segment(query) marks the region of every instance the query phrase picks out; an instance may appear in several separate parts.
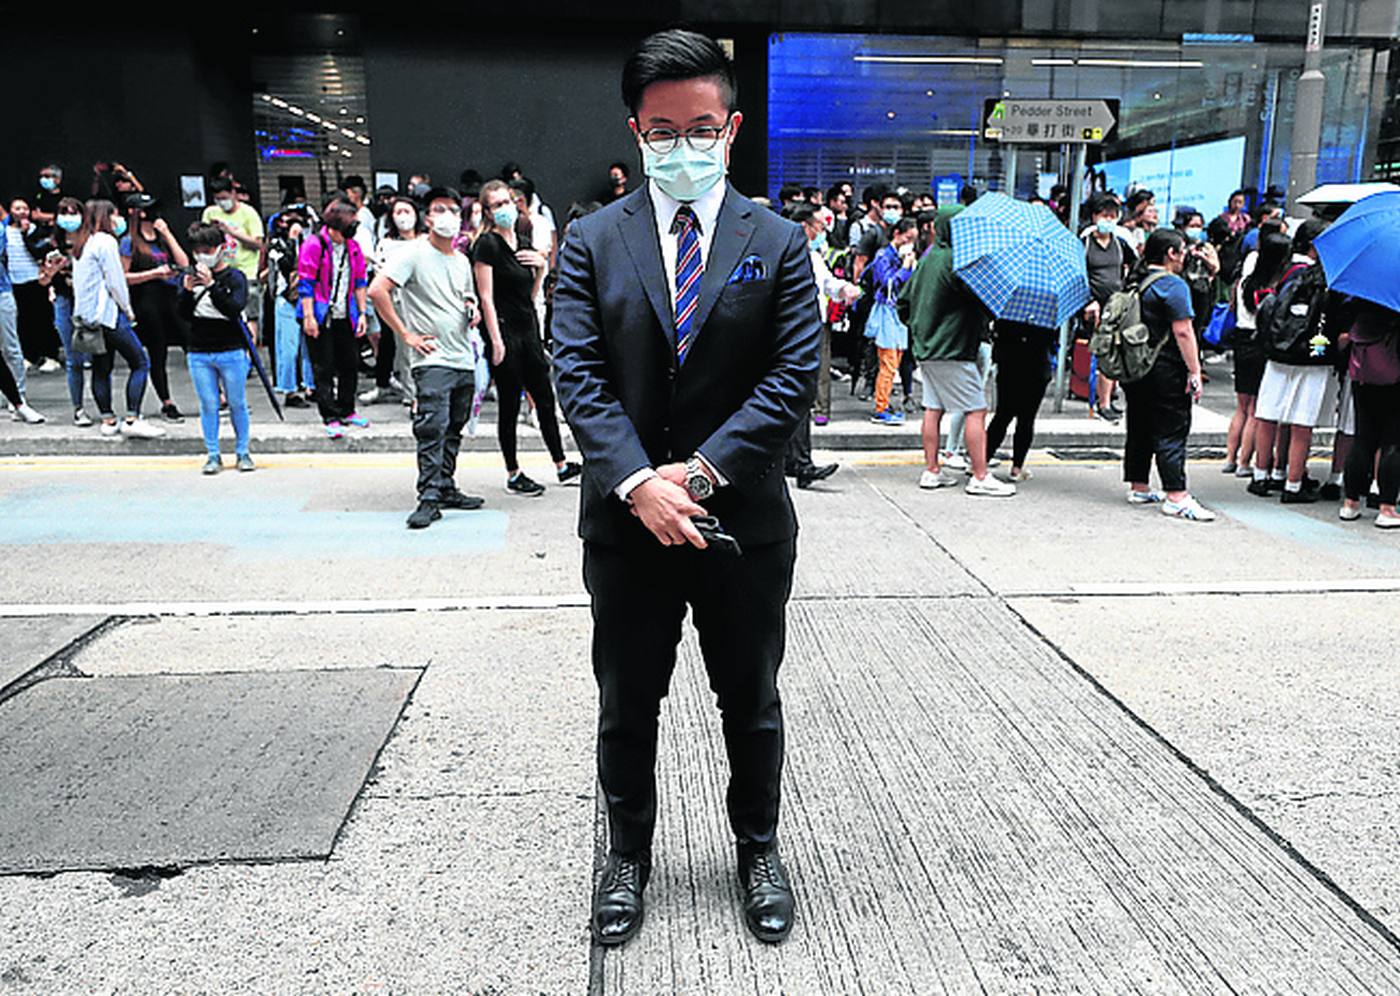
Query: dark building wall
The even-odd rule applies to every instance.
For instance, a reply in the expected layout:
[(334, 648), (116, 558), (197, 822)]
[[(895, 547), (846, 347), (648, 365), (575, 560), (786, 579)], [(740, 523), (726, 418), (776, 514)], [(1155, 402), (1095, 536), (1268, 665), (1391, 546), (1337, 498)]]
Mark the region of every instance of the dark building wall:
[[(57, 64), (52, 47), (37, 40), (52, 33), (8, 23), (5, 64), (8, 93), (5, 134), (0, 143), (0, 191), (6, 197), (36, 194), (38, 170), (52, 161), (64, 167), (64, 192), (84, 198), (91, 195), (92, 164), (104, 160), (121, 161), (166, 203), (171, 221), (189, 223), (198, 213), (179, 208), (179, 174), (204, 173), (211, 160), (227, 160), (240, 177), (254, 176), (250, 83), (247, 74), (247, 59), (226, 49), (203, 53), (190, 34), (171, 28), (110, 29), (100, 34), (64, 24), (64, 39), (79, 57)], [(32, 88), (27, 99), (15, 99), (18, 81), (30, 81)]]

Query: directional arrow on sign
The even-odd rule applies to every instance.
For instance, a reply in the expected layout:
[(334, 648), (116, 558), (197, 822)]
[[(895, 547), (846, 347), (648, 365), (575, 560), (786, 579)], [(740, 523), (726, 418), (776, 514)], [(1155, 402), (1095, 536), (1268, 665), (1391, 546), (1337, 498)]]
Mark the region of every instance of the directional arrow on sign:
[(1003, 98), (984, 101), (984, 137), (1007, 143), (1042, 144), (1080, 143), (1099, 144), (1112, 138), (1118, 121), (1119, 103), (1118, 99), (1025, 99)]

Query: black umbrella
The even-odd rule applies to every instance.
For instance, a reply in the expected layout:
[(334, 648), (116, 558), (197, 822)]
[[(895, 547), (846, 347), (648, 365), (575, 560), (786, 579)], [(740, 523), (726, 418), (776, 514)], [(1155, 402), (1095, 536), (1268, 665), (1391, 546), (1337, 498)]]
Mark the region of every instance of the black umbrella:
[(245, 342), (251, 357), (253, 365), (264, 387), (270, 402), (279, 419), (285, 422), (285, 416), (276, 396), (271, 380), (261, 359), (252, 334), (243, 318), (239, 315), (239, 324), (245, 338)]

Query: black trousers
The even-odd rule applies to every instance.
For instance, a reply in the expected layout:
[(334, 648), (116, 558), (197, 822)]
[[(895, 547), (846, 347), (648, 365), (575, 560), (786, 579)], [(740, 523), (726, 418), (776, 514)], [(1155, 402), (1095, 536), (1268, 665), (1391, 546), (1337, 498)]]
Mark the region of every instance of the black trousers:
[(474, 388), (474, 371), (438, 366), (421, 366), (414, 370), (417, 404), (413, 419), (413, 432), (417, 442), (418, 498), (424, 501), (439, 501), (456, 489), (454, 477), (463, 431), (470, 417)]
[(375, 385), (381, 389), (390, 388), (390, 379), (394, 369), (397, 350), (397, 336), (381, 323), (382, 330), (378, 343), (375, 366)]
[(686, 607), (691, 608), (711, 688), (717, 697), (730, 769), (727, 809), (732, 831), (738, 841), (765, 844), (776, 839), (785, 733), (776, 677), (785, 652), (786, 608), (792, 585), (796, 541), (746, 549), (742, 557), (733, 558), (688, 547), (665, 547), (648, 540), (645, 546), (622, 548), (584, 543), (584, 581), (591, 596), (594, 627), (591, 658), (599, 690), (598, 772), (608, 809), (612, 849), (624, 853), (646, 851), (651, 844), (657, 809), (655, 770), (660, 703), (668, 692)]
[(1186, 490), (1186, 447), (1192, 418), (1192, 398), (1186, 393), (1187, 369), (1179, 356), (1164, 350), (1146, 376), (1140, 380), (1123, 386), (1127, 406), (1124, 463), (1124, 481), (1129, 482), (1148, 482), (1154, 456), (1162, 486), (1168, 492)]
[(1037, 338), (999, 334), (995, 356), (997, 367), (997, 408), (987, 427), (987, 455), (990, 460), (1002, 444), (1013, 420), (1017, 423), (1013, 439), (1012, 467), (1022, 467), (1033, 442), (1036, 418), (1050, 379), (1044, 342)]
[(498, 440), (507, 470), (513, 474), (518, 469), (517, 452), (517, 426), (522, 390), (529, 393), (534, 402), (539, 429), (552, 459), (557, 463), (563, 462), (565, 458), (557, 417), (550, 365), (539, 335), (533, 332), (526, 335), (505, 337), (506, 354), (502, 364), (491, 368), (497, 393), (498, 411)]
[(1356, 436), (1345, 467), (1344, 482), (1346, 498), (1355, 501), (1363, 499), (1371, 487), (1377, 453), (1380, 454), (1378, 480), (1381, 504), (1394, 505), (1400, 495), (1400, 385), (1379, 386), (1353, 383), (1353, 394), (1356, 411)]
[(315, 382), (315, 394), (320, 415), (324, 422), (338, 421), (355, 412), (359, 361), (358, 344), (348, 319), (330, 319), (323, 325), (318, 336), (308, 340)]
[(3, 358), (0, 358), (0, 396), (13, 406), (18, 407), (24, 400), (19, 393), (17, 383), (10, 368)]
[(48, 297), (48, 288), (35, 281), (22, 284), (14, 283), (13, 288), (17, 314), (17, 332), (24, 358), (32, 363), (38, 363), (45, 359), (57, 359), (60, 354), (61, 345), (57, 331), (51, 303)]
[(147, 352), (150, 362), (150, 379), (158, 398), (163, 404), (171, 400), (167, 370), (168, 347), (182, 339), (176, 307), (177, 291), (173, 286), (162, 283), (153, 283), (132, 288), (132, 303), (137, 319), (136, 332)]
[(803, 418), (787, 444), (784, 457), (784, 472), (786, 476), (795, 476), (799, 471), (812, 466), (811, 447), (811, 418)]

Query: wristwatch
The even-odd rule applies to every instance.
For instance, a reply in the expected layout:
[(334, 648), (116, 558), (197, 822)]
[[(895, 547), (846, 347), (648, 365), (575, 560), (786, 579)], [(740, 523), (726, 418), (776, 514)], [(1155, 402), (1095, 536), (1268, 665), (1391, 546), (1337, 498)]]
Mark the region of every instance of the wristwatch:
[(714, 486), (712, 481), (698, 457), (693, 456), (685, 463), (686, 479), (686, 489), (692, 499), (698, 502), (703, 501), (711, 497), (714, 492)]

